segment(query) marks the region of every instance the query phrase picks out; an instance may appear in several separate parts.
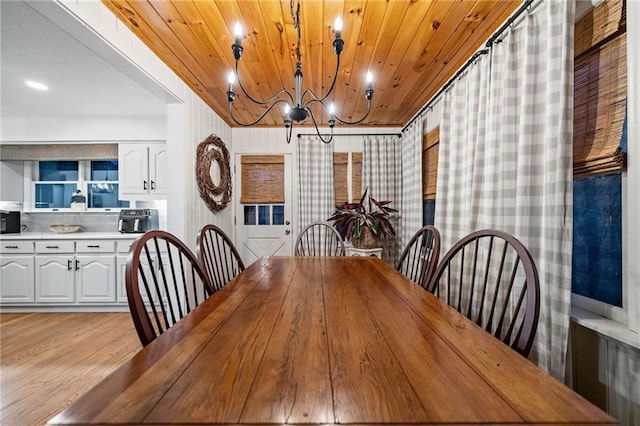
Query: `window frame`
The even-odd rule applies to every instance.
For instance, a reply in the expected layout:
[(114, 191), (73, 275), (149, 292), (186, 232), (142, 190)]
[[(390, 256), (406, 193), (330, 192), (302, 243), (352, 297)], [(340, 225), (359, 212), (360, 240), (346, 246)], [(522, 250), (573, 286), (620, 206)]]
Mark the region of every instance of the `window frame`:
[[(628, 161), (626, 171), (622, 171), (622, 186), (621, 190), (622, 208), (622, 308), (572, 293), (571, 294), (571, 306), (609, 320), (620, 325), (634, 336), (640, 333), (640, 304), (634, 302), (640, 299), (640, 262), (632, 261), (634, 254), (640, 252), (640, 225), (635, 218), (634, 212), (640, 211), (640, 193), (637, 189), (637, 185), (640, 181), (640, 162), (632, 160), (640, 158), (640, 122), (638, 104), (640, 100), (640, 85), (633, 81), (632, 77), (640, 73), (640, 52), (633, 48), (633, 43), (627, 42), (627, 155)], [(627, 2), (627, 9), (626, 13), (627, 21), (626, 29), (627, 33), (627, 41), (633, 40), (640, 36), (640, 22), (634, 22), (634, 17), (640, 16), (640, 3), (634, 2)], [(589, 327), (589, 321), (580, 320), (581, 324)], [(598, 331), (607, 334), (600, 325)]]
[[(44, 183), (55, 183), (76, 184), (76, 188), (79, 189), (86, 195), (88, 194), (88, 185), (91, 184), (107, 182), (113, 184), (120, 184), (120, 180), (109, 181), (95, 180), (91, 180), (91, 162), (101, 160), (73, 160), (78, 162), (78, 180), (62, 181), (43, 181), (39, 180), (39, 160), (24, 161), (24, 195), (24, 208), (26, 212), (40, 212), (44, 213), (51, 212), (78, 212), (70, 207), (52, 208), (35, 208), (36, 192), (36, 185)], [(88, 207), (83, 211), (88, 212), (118, 212), (124, 208), (129, 207)], [(120, 200), (124, 202), (129, 200)]]

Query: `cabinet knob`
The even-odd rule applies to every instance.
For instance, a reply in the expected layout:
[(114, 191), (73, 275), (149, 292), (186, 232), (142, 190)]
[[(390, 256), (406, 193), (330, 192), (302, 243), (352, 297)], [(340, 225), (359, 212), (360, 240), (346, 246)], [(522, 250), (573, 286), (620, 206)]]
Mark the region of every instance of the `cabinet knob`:
[(20, 248), (16, 245), (10, 245), (8, 246), (4, 246), (5, 248), (10, 249), (16, 249)]
[(51, 249), (57, 249), (60, 247), (56, 245), (54, 246), (46, 246), (46, 248)]
[(70, 271), (72, 270), (72, 260), (69, 259), (67, 262), (67, 266), (69, 272)]
[(91, 248), (100, 248), (100, 245), (89, 245), (86, 247)]
[(146, 190), (148, 189), (148, 185), (146, 180), (144, 180), (143, 183), (143, 189)]
[(149, 181), (151, 182), (151, 188), (149, 189), (154, 190), (155, 190), (155, 181), (153, 180)]

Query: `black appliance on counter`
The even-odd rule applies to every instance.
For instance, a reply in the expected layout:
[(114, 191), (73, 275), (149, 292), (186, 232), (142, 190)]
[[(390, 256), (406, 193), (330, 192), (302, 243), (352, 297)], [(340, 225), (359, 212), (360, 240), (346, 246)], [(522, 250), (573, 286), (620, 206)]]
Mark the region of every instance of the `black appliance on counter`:
[(21, 233), (21, 226), (20, 211), (14, 211), (0, 210), (0, 234), (13, 233)]
[(158, 209), (122, 209), (120, 212), (118, 222), (118, 231), (121, 233), (143, 233), (153, 229), (159, 229), (158, 216)]

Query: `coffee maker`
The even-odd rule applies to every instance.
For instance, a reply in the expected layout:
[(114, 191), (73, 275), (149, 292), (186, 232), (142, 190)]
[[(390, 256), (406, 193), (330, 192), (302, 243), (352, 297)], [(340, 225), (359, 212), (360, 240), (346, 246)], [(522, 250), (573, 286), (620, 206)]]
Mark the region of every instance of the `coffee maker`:
[(121, 233), (143, 233), (153, 229), (158, 229), (158, 209), (122, 209), (120, 212), (118, 222), (118, 231)]

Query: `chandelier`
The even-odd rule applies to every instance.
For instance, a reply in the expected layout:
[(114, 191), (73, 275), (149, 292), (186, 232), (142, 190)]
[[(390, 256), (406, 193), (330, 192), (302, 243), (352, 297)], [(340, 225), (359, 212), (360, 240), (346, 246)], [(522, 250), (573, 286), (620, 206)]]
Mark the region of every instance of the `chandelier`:
[[(284, 104), (284, 121), (287, 137), (287, 143), (290, 143), (294, 122), (301, 122), (310, 117), (319, 138), (325, 143), (330, 143), (333, 138), (333, 129), (337, 121), (349, 125), (359, 124), (369, 115), (371, 108), (371, 101), (374, 91), (372, 86), (373, 78), (371, 72), (367, 72), (366, 78), (367, 86), (364, 94), (367, 101), (367, 110), (363, 117), (355, 121), (349, 121), (337, 116), (333, 103), (327, 105), (326, 101), (333, 91), (337, 78), (344, 42), (341, 38), (342, 20), (338, 16), (334, 23), (333, 29), (335, 36), (333, 43), (334, 50), (336, 57), (336, 68), (331, 85), (324, 96), (317, 96), (309, 87), (301, 93), (303, 77), (301, 55), (300, 1), (294, 9), (294, 0), (290, 1), (290, 9), (294, 28), (297, 32), (296, 55), (297, 59), (294, 80), (295, 94), (283, 88), (266, 100), (259, 100), (249, 94), (245, 89), (240, 78), (238, 66), (243, 50), (241, 43), (242, 37), (242, 28), (238, 22), (234, 27), (235, 43), (231, 46), (235, 60), (235, 72), (230, 72), (228, 76), (228, 88), (227, 95), (230, 115), (234, 122), (241, 126), (252, 126), (258, 123), (278, 104)], [(233, 87), (236, 80), (242, 92), (248, 99), (257, 104), (266, 108), (255, 121), (245, 123), (238, 120), (233, 113), (233, 103), (236, 96)], [(321, 105), (329, 115), (328, 125), (331, 130), (329, 137), (325, 139), (318, 128), (318, 124), (312, 108), (316, 104)]]

